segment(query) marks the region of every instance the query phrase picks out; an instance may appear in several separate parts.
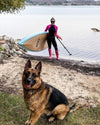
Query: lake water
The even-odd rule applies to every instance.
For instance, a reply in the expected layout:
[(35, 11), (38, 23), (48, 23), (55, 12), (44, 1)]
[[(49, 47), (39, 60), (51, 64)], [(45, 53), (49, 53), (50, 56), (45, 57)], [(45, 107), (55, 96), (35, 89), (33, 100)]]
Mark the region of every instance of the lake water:
[[(54, 17), (56, 20), (56, 24), (58, 27), (58, 33), (63, 39), (62, 41), (63, 43), (72, 54), (72, 56), (69, 56), (67, 52), (63, 47), (57, 39), (57, 43), (59, 48), (60, 57), (68, 58), (87, 59), (98, 61), (100, 61), (100, 32), (94, 32), (90, 29), (93, 28), (95, 28), (93, 27), (100, 29), (100, 7), (98, 6), (27, 6), (24, 10), (20, 11), (20, 13), (13, 15), (15, 14), (0, 14), (0, 36), (3, 35), (11, 36), (12, 37), (16, 39), (20, 39), (33, 33), (38, 33), (44, 31), (45, 28), (50, 22), (51, 17)], [(46, 50), (39, 52), (34, 52), (28, 53), (35, 55), (47, 56), (48, 55), (48, 51), (46, 48)], [(53, 50), (53, 54), (55, 54), (54, 49), (51, 50)]]

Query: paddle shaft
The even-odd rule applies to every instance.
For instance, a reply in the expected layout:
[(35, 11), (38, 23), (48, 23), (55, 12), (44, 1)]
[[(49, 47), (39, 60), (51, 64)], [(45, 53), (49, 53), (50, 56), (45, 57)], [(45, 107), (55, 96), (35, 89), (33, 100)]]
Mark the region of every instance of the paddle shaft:
[(69, 51), (61, 41), (59, 38), (57, 38), (59, 41), (69, 54), (70, 55), (72, 55)]

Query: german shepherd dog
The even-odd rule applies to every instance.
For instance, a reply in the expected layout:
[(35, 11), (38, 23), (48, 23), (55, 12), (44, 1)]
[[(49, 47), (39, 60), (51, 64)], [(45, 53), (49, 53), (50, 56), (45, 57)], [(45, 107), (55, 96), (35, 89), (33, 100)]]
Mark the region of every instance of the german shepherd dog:
[(51, 122), (57, 119), (63, 120), (73, 106), (70, 109), (68, 101), (65, 95), (59, 91), (59, 90), (48, 84), (44, 83), (40, 77), (41, 70), (42, 66), (41, 62), (40, 62), (36, 65), (34, 69), (31, 66), (31, 62), (32, 61), (28, 60), (25, 66), (24, 73), (23, 71), (22, 81), (24, 96), (24, 100), (27, 107), (31, 112), (30, 118), (25, 123), (25, 125), (35, 125), (35, 124), (38, 120), (40, 116), (44, 113), (48, 116), (48, 121)]

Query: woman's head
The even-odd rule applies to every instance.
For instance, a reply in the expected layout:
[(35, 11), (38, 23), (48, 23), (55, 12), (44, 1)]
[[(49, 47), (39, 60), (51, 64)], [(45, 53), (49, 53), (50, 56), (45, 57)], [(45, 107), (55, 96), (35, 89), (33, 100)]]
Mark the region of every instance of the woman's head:
[(52, 16), (51, 20), (50, 20), (52, 25), (56, 24), (55, 23), (55, 20)]

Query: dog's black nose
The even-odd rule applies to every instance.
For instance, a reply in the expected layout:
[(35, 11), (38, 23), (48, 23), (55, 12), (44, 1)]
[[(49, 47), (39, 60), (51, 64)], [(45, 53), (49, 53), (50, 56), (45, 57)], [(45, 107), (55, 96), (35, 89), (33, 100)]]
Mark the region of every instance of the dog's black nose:
[(31, 78), (28, 78), (27, 81), (27, 83), (30, 83), (31, 82)]

